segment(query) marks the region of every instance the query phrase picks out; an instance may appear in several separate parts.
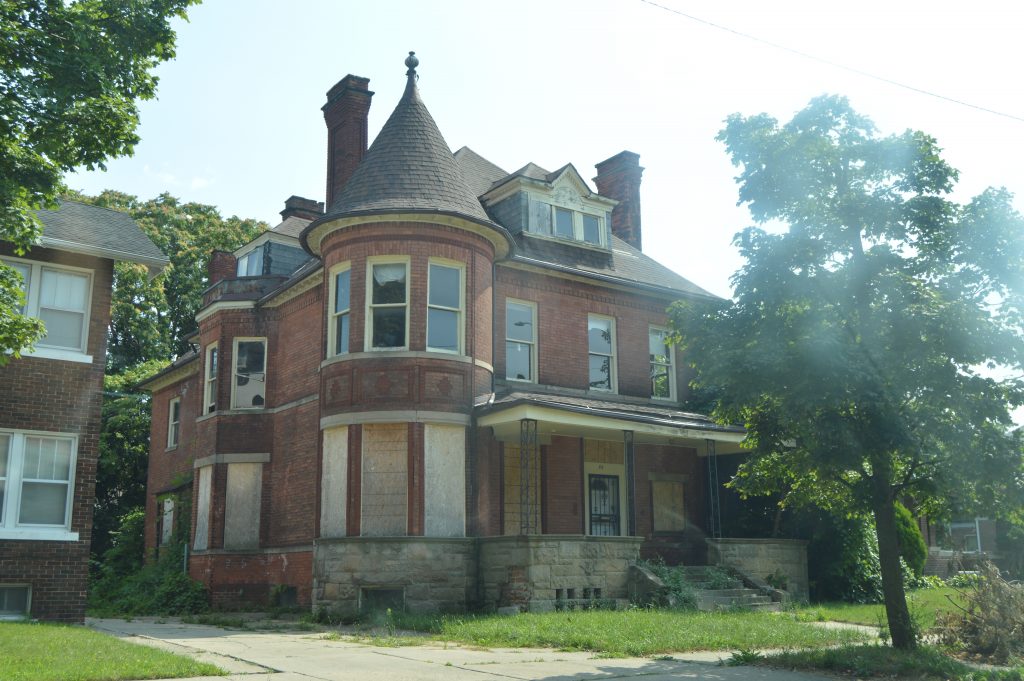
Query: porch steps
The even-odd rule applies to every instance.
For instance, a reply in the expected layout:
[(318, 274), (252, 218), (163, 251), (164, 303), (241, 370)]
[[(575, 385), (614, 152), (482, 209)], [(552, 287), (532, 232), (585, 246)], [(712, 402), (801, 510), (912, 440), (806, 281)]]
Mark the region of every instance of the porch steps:
[(733, 578), (724, 579), (721, 568), (709, 566), (685, 566), (684, 573), (688, 582), (696, 589), (697, 608), (704, 611), (738, 609), (769, 611), (777, 611), (781, 609), (781, 603), (773, 602), (769, 596), (756, 589), (746, 588), (741, 580)]

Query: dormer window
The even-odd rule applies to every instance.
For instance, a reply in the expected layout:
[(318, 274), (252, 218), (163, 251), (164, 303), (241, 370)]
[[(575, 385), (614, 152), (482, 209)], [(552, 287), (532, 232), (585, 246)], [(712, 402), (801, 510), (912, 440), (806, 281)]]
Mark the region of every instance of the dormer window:
[(552, 213), (553, 235), (560, 238), (586, 242), (599, 246), (604, 245), (602, 238), (602, 218), (595, 215), (572, 210), (557, 206), (552, 206)]
[(571, 239), (575, 238), (573, 211), (562, 208), (554, 207), (554, 212), (555, 218), (554, 222), (555, 226), (555, 235), (561, 237)]
[(237, 261), (237, 277), (254, 276), (261, 276), (263, 268), (263, 251), (262, 247), (258, 247), (253, 250), (239, 257)]

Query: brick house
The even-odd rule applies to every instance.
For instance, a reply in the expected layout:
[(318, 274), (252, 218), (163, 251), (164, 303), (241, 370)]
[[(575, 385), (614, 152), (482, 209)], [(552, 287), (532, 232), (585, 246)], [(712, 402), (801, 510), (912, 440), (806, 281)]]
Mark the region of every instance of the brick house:
[(0, 368), (0, 619), (25, 617), (72, 622), (84, 622), (89, 549), (90, 544), (113, 267), (115, 260), (144, 264), (155, 274), (168, 261), (127, 214), (65, 200), (57, 211), (39, 211), (44, 226), (40, 243), (23, 256), (16, 256), (10, 243), (0, 241), (0, 260), (22, 274), (27, 302), (24, 313), (42, 318), (48, 332), (32, 351)]
[(422, 610), (513, 605), (543, 607), (564, 598), (625, 598), (628, 565), (642, 555), (701, 565), (707, 559), (709, 458), (737, 451), (744, 432), (678, 409), (688, 385), (682, 361), (666, 343), (667, 308), (674, 300), (712, 295), (641, 253), (640, 157), (626, 150), (597, 165), (596, 191), (570, 163), (552, 172), (530, 163), (510, 174), (465, 147), (452, 154), (418, 93), (415, 58), (410, 56), (407, 90), (367, 151), (368, 79), (347, 75), (327, 93), (328, 170), (326, 204), (292, 196), (278, 226), (233, 254), (213, 254), (196, 348), (146, 384), (154, 396), (146, 545), (154, 549), (172, 536), (176, 509), (187, 496), (191, 509), (191, 575), (209, 585), (215, 605), (233, 605), (276, 597), (347, 613), (383, 602)]

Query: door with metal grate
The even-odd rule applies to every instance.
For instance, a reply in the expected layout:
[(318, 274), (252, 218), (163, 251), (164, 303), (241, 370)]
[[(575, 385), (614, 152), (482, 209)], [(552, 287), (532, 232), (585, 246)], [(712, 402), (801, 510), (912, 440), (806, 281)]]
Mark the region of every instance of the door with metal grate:
[(620, 514), (619, 477), (611, 475), (590, 474), (588, 483), (590, 506), (590, 534), (596, 536), (620, 536)]

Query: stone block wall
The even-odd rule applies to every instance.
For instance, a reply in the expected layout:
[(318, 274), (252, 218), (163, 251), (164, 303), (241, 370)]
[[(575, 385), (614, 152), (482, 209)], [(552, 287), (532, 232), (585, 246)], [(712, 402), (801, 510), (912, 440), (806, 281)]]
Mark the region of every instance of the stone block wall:
[(359, 612), (364, 589), (404, 591), (404, 608), (414, 612), (464, 611), (475, 596), (476, 568), (475, 540), (466, 538), (396, 537), (349, 537), (316, 540), (313, 570), (313, 609), (323, 608), (340, 615), (352, 615)]
[(799, 540), (779, 539), (707, 539), (709, 564), (733, 567), (758, 580), (767, 581), (766, 578), (777, 571), (784, 575), (787, 581), (786, 591), (794, 598), (805, 601), (809, 599), (809, 590), (807, 564), (807, 542)]
[(608, 599), (624, 599), (628, 597), (627, 585), (629, 566), (637, 560), (642, 539), (638, 537), (586, 537), (578, 535), (541, 535), (537, 536), (510, 536), (479, 538), (479, 551), (482, 604), (487, 609), (509, 606), (523, 606), (533, 609), (552, 603), (560, 596), (567, 599), (597, 598)]

